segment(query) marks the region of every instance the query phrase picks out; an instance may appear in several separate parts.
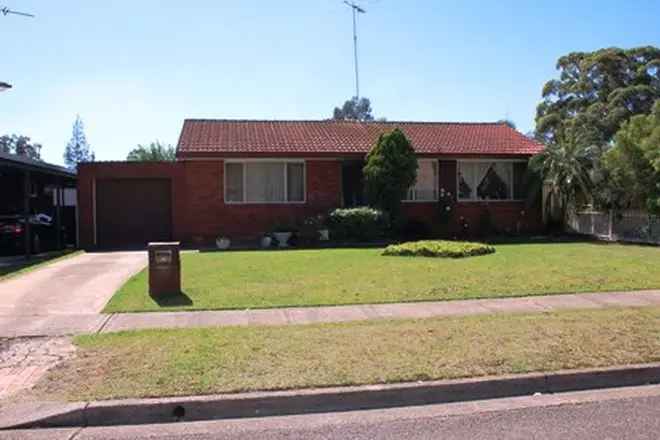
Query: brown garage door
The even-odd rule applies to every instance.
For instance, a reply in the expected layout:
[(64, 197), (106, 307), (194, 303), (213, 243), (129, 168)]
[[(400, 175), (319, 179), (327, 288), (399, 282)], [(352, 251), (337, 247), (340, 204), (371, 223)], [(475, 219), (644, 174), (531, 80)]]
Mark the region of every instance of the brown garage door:
[(96, 181), (96, 222), (98, 246), (102, 248), (113, 248), (144, 247), (149, 241), (164, 241), (171, 240), (171, 185), (169, 179), (104, 179)]

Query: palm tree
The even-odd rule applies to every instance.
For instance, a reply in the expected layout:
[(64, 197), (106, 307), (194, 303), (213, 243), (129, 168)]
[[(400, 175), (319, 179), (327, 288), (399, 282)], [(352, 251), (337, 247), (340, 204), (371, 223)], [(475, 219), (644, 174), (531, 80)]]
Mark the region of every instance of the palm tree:
[(590, 172), (594, 167), (595, 160), (598, 156), (597, 147), (585, 147), (573, 140), (550, 144), (540, 153), (531, 158), (529, 166), (531, 170), (539, 175), (544, 186), (547, 190), (547, 198), (544, 210), (548, 212), (553, 200), (559, 201), (560, 219), (564, 222), (568, 206), (580, 198), (590, 200), (593, 187)]

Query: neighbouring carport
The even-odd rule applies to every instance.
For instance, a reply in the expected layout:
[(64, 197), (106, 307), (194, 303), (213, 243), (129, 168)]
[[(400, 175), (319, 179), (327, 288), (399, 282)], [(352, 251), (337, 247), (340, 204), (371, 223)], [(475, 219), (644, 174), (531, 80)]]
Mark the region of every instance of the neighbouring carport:
[(72, 199), (75, 204), (76, 173), (63, 167), (27, 158), (27, 157), (0, 152), (0, 220), (8, 221), (15, 220), (22, 223), (24, 229), (23, 236), (23, 253), (28, 259), (35, 249), (31, 230), (34, 216), (38, 214), (46, 214), (52, 218), (55, 224), (55, 245), (56, 249), (62, 249), (68, 244), (76, 244), (76, 228), (75, 209), (65, 208), (68, 199)]

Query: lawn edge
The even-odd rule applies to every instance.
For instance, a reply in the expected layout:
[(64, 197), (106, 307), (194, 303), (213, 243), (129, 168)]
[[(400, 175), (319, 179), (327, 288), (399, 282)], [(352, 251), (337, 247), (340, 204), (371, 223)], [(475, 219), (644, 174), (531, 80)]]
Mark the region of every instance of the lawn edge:
[(400, 407), (523, 396), (528, 395), (647, 385), (660, 383), (660, 362), (598, 368), (471, 378), (452, 380), (306, 389), (197, 396), (58, 403), (42, 403), (28, 404), (4, 411), (0, 423), (0, 429), (16, 429), (58, 427), (129, 425), (181, 421), (195, 421), (250, 417), (257, 417)]

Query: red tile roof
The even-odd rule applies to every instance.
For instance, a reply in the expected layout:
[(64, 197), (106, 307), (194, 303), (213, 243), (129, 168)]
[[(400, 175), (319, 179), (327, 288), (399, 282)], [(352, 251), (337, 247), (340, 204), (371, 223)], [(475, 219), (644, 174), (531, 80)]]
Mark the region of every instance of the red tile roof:
[(189, 119), (184, 122), (177, 149), (178, 157), (230, 154), (272, 154), (276, 155), (293, 154), (344, 154), (368, 152), (380, 134), (398, 127), (407, 135), (416, 151), (423, 154), (488, 155), (531, 155), (543, 150), (541, 145), (502, 123), (455, 123), (433, 122), (365, 122), (325, 120), (313, 121), (206, 120)]

